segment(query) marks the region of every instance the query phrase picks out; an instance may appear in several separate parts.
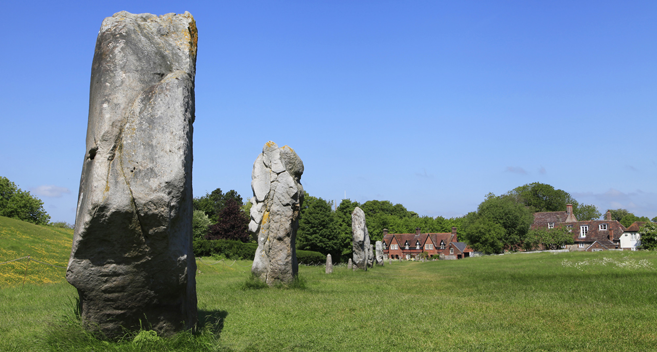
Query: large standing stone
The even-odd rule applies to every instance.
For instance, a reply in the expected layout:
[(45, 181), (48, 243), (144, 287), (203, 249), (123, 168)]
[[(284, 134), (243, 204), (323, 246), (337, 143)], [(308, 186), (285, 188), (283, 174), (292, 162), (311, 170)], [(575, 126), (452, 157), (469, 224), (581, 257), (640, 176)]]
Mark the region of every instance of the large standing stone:
[(327, 274), (331, 274), (333, 271), (333, 265), (332, 261), (331, 254), (328, 254), (326, 260), (326, 264), (325, 273)]
[(168, 14), (160, 16), (119, 12), (103, 21), (97, 39), (91, 74), (90, 103), (85, 155), (80, 184), (74, 237), (66, 278), (78, 290), (82, 319), (90, 329), (98, 329), (110, 338), (124, 334), (122, 327), (135, 331), (142, 324), (164, 335), (193, 327), (197, 322), (196, 268), (192, 245), (192, 126), (195, 116), (194, 82), (197, 45), (197, 30), (192, 14)]
[(352, 213), (352, 236), (353, 264), (355, 268), (367, 270), (368, 260), (370, 256), (368, 252), (371, 251), (370, 239), (365, 219), (365, 213), (357, 206)]
[(351, 258), (348, 259), (348, 264), (347, 266), (348, 270), (352, 270), (353, 268), (353, 263)]
[(385, 265), (384, 264), (384, 258), (382, 241), (377, 241), (375, 242), (376, 258), (376, 263), (381, 266)]
[(279, 147), (272, 141), (266, 143), (261, 154), (257, 158), (254, 164), (252, 174), (252, 188), (255, 196), (251, 199), (251, 218), (249, 230), (258, 234), (258, 244), (251, 272), (269, 285), (279, 283), (291, 283), (294, 279), (298, 272), (298, 266), (295, 247), (296, 233), (298, 226), (298, 218), (303, 197), (303, 188), (300, 181), (304, 168), (303, 163), (293, 149), (287, 146)]

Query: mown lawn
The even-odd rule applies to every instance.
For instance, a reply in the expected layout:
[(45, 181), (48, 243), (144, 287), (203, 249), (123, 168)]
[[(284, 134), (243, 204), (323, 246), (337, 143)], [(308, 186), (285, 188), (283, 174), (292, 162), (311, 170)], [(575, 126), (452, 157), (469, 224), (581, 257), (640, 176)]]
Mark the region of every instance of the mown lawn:
[[(307, 289), (241, 289), (249, 276), (251, 262), (204, 258), (199, 261), (198, 292), (201, 325), (218, 336), (211, 346), (189, 345), (188, 350), (255, 351), (531, 351), (657, 351), (657, 252), (600, 252), (599, 253), (519, 254), (422, 263), (414, 262), (397, 262), (365, 272), (350, 272), (343, 266), (336, 267), (334, 274), (325, 275), (323, 267), (300, 267), (300, 275)], [(0, 288), (0, 351), (78, 350), (140, 350), (140, 346), (129, 342), (110, 343), (99, 349), (97, 344), (70, 346), (53, 344), (53, 336), (62, 336), (62, 316), (70, 313), (76, 290), (61, 281), (64, 273), (62, 268), (59, 283), (15, 285)]]

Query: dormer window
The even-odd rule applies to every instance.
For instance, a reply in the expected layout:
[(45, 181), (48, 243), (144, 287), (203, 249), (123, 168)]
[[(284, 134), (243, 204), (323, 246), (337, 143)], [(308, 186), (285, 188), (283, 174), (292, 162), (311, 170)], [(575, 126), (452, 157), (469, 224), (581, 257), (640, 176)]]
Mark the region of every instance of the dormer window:
[(588, 225), (581, 225), (580, 228), (580, 237), (583, 238), (587, 236), (588, 232)]
[(555, 224), (554, 222), (549, 222), (547, 226), (549, 230), (550, 229), (553, 229)]
[(600, 224), (599, 226), (599, 230), (608, 230), (608, 226), (605, 222), (604, 224)]
[(405, 249), (408, 250), (409, 249), (409, 245), (408, 242), (405, 242)]
[(383, 248), (384, 250), (387, 249), (387, 246), (385, 242), (383, 242)]
[(440, 247), (441, 250), (444, 250), (445, 249), (445, 245), (444, 241), (441, 240)]
[(416, 249), (419, 249), (417, 250), (421, 249), (421, 246), (419, 241), (416, 241)]

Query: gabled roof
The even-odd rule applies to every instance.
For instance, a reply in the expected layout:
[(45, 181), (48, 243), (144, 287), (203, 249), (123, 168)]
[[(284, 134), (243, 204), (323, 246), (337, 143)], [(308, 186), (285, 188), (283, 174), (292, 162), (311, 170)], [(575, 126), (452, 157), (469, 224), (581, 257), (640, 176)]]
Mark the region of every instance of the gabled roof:
[[(573, 225), (573, 237), (575, 242), (589, 242), (602, 241), (600, 242), (609, 241), (619, 241), (621, 236), (625, 230), (624, 226), (615, 220), (591, 220), (589, 221), (581, 221), (565, 224), (566, 225)], [(588, 225), (587, 237), (580, 237), (580, 226)], [(600, 230), (599, 228), (601, 224), (607, 224), (607, 230)]]
[(646, 224), (648, 222), (642, 221), (636, 221), (630, 225), (625, 231), (626, 232), (639, 232), (640, 228)]
[(606, 240), (596, 240), (589, 246), (584, 250), (587, 251), (597, 243), (606, 249), (614, 249), (617, 247), (616, 246), (613, 242)]
[(463, 242), (453, 242), (454, 246), (458, 249), (460, 250), (458, 251), (464, 252), (467, 246), (467, 244)]
[(552, 212), (540, 212), (534, 213), (534, 221), (531, 227), (532, 229), (543, 228), (547, 228), (548, 223), (552, 223), (557, 224), (566, 222), (568, 215), (568, 211), (556, 211)]
[(453, 235), (452, 233), (423, 233), (418, 235), (414, 233), (407, 233), (403, 234), (388, 234), (384, 236), (383, 241), (388, 246), (393, 242), (393, 238), (402, 248), (407, 241), (410, 248), (415, 248), (417, 242), (419, 241), (422, 248), (425, 244), (428, 241), (434, 244), (434, 246), (440, 246), (440, 241), (443, 240), (447, 246), (451, 242)]

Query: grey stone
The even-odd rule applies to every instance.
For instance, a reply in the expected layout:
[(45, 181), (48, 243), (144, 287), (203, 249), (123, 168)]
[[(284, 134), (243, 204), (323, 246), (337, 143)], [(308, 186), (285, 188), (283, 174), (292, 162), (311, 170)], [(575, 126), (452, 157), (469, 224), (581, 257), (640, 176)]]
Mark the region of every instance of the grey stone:
[(375, 257), (377, 265), (383, 266), (384, 264), (384, 258), (382, 241), (376, 241), (375, 244), (375, 248), (376, 252), (375, 253)]
[(352, 213), (352, 239), (353, 261), (354, 268), (357, 268), (363, 270), (367, 270), (370, 247), (371, 247), (369, 235), (365, 219), (365, 213), (357, 206)]
[(331, 254), (328, 254), (326, 260), (325, 274), (329, 274), (333, 273), (333, 265), (332, 261)]
[(347, 268), (349, 269), (347, 270), (352, 270), (353, 268), (353, 263), (351, 258), (349, 258)]
[(252, 273), (270, 286), (279, 283), (289, 284), (293, 281), (298, 272), (295, 244), (299, 213), (303, 197), (303, 189), (300, 180), (303, 170), (303, 163), (294, 150), (286, 145), (280, 148), (272, 141), (266, 143), (261, 154), (256, 159), (252, 173), (252, 186), (255, 202), (251, 207), (249, 230), (257, 234), (258, 238), (258, 244), (252, 268)]
[(196, 268), (192, 245), (192, 138), (195, 109), (194, 87), (197, 44), (197, 29), (191, 13), (159, 15), (119, 12), (104, 20), (98, 34), (91, 72), (90, 101), (85, 155), (80, 183), (74, 236), (66, 278), (78, 290), (82, 320), (88, 328), (102, 331), (109, 339), (122, 335), (125, 329), (138, 330), (142, 321), (163, 336), (194, 327), (197, 321)]

